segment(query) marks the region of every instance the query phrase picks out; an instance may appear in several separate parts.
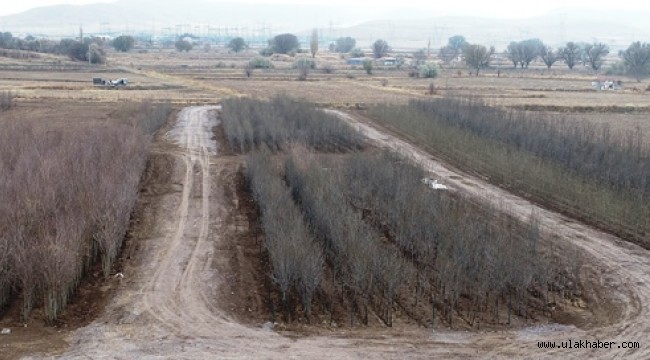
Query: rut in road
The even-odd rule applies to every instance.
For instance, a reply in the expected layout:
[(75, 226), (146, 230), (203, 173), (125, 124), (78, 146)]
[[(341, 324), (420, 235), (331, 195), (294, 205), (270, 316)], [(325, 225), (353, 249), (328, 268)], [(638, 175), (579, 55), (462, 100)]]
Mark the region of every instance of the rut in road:
[[(186, 108), (179, 115), (179, 121), (170, 134), (171, 139), (176, 141), (184, 152), (180, 159), (184, 163), (185, 173), (180, 206), (177, 211), (178, 222), (174, 231), (170, 232), (165, 242), (168, 246), (157, 264), (153, 264), (157, 269), (152, 278), (142, 289), (144, 307), (147, 313), (172, 329), (187, 329), (186, 336), (208, 336), (211, 332), (211, 323), (224, 321), (223, 316), (215, 312), (201, 286), (197, 286), (196, 282), (201, 281), (201, 267), (211, 263), (212, 245), (206, 242), (208, 235), (208, 226), (210, 222), (210, 193), (211, 189), (210, 156), (216, 154), (215, 143), (208, 137), (211, 128), (215, 125), (214, 121), (207, 121), (206, 111), (216, 111), (218, 108)], [(199, 201), (191, 201), (192, 194), (200, 192)], [(189, 258), (178, 256), (190, 247)], [(194, 325), (187, 327), (188, 322)]]
[[(159, 234), (140, 250), (143, 259), (136, 272), (125, 274), (129, 280), (117, 293), (104, 315), (88, 326), (77, 331), (67, 352), (60, 359), (194, 359), (253, 358), (282, 359), (290, 358), (331, 359), (401, 358), (418, 359), (443, 358), (447, 359), (574, 358), (617, 358), (650, 359), (650, 346), (645, 342), (650, 332), (650, 311), (646, 305), (650, 300), (650, 252), (539, 207), (490, 184), (447, 167), (413, 145), (403, 141), (376, 125), (340, 112), (335, 113), (360, 130), (378, 146), (390, 148), (411, 158), (453, 189), (481, 201), (497, 202), (500, 209), (520, 218), (527, 218), (533, 210), (544, 229), (555, 241), (575, 243), (585, 255), (587, 279), (603, 289), (602, 304), (614, 304), (610, 318), (584, 330), (572, 326), (550, 325), (492, 332), (457, 332), (440, 329), (406, 328), (376, 330), (370, 333), (363, 329), (334, 331), (326, 336), (288, 338), (271, 331), (242, 325), (230, 319), (214, 300), (214, 291), (225, 279), (210, 266), (212, 262), (223, 260), (213, 246), (222, 242), (223, 221), (229, 209), (214, 175), (225, 168), (210, 129), (217, 124), (216, 107), (191, 107), (180, 112), (177, 123), (164, 142), (172, 142), (177, 145), (158, 144), (157, 151), (174, 157), (175, 163), (172, 180), (178, 191), (159, 197), (155, 225)], [(537, 341), (562, 341), (570, 338), (576, 340), (641, 341), (640, 350), (605, 349), (595, 350), (537, 349)]]

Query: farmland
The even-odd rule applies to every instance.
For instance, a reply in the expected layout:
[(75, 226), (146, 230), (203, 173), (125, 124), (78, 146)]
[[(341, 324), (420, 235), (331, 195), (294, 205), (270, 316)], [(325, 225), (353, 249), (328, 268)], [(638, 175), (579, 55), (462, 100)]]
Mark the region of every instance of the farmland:
[[(182, 355), (194, 358), (258, 356), (281, 358), (284, 351), (306, 356), (325, 351), (336, 357), (496, 357), (522, 356), (521, 348), (509, 339), (522, 339), (531, 354), (537, 341), (572, 336), (639, 340), (647, 327), (648, 311), (641, 305), (650, 295), (647, 283), (647, 206), (648, 82), (630, 82), (622, 91), (592, 91), (589, 72), (534, 68), (529, 71), (487, 69), (478, 78), (456, 68), (443, 69), (436, 80), (409, 78), (407, 70), (378, 66), (371, 75), (326, 51), (316, 56), (317, 67), (301, 82), (291, 59), (275, 58), (272, 69), (255, 69), (249, 78), (244, 70), (253, 53), (231, 54), (219, 49), (181, 53), (165, 50), (109, 54), (108, 65), (92, 66), (49, 55), (27, 59), (0, 58), (0, 90), (10, 104), (0, 112), (2, 131), (2, 214), (3, 242), (21, 236), (15, 229), (32, 230), (28, 238), (51, 242), (50, 247), (24, 247), (51, 251), (30, 255), (43, 272), (22, 271), (16, 254), (0, 260), (0, 302), (5, 303), (0, 326), (13, 328), (12, 336), (1, 338), (0, 350), (9, 357), (59, 355), (67, 359)], [(128, 87), (107, 90), (92, 86), (92, 78), (129, 78)], [(450, 191), (434, 191), (421, 182), (429, 176), (450, 187)], [(52, 265), (70, 280), (46, 277)], [(61, 268), (60, 256), (70, 253), (80, 254)], [(29, 193), (40, 202), (23, 201)], [(644, 350), (628, 354), (643, 359)], [(30, 218), (43, 225), (27, 227)]]

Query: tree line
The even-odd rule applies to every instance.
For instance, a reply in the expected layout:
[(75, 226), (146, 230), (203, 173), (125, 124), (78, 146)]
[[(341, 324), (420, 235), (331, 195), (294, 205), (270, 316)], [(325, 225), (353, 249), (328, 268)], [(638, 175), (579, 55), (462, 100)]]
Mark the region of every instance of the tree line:
[[(320, 315), (329, 314), (331, 321), (341, 322), (339, 309), (345, 309), (351, 327), (357, 320), (366, 324), (372, 312), (388, 325), (392, 325), (394, 309), (401, 309), (421, 324), (431, 326), (439, 321), (452, 327), (455, 319), (462, 319), (471, 327), (481, 323), (510, 324), (513, 316), (532, 320), (542, 315), (551, 316), (557, 298), (573, 299), (579, 296), (581, 264), (575, 250), (566, 245), (566, 250), (575, 255), (568, 260), (545, 245), (534, 215), (526, 223), (500, 214), (499, 210), (475, 203), (456, 194), (435, 192), (422, 184), (425, 173), (407, 160), (391, 153), (357, 152), (358, 147), (316, 146), (286, 135), (281, 142), (251, 141), (240, 151), (252, 153), (247, 157), (245, 172), (251, 193), (259, 211), (259, 222), (264, 233), (264, 246), (270, 262), (269, 277), (278, 291), (278, 304), (287, 319), (301, 317), (310, 322), (315, 307)], [(313, 105), (277, 98), (272, 101), (236, 100), (223, 108), (230, 118), (223, 127), (249, 127), (250, 139), (262, 125), (245, 125), (250, 120), (281, 108), (287, 119), (309, 119), (314, 111)], [(296, 127), (303, 127), (301, 134), (310, 132), (304, 126), (312, 122), (270, 120), (267, 125), (293, 134)], [(348, 132), (339, 132), (328, 137), (328, 144), (347, 142)], [(235, 135), (230, 145), (238, 152), (241, 143)], [(398, 109), (406, 119), (410, 117), (409, 109)], [(241, 104), (250, 109), (233, 111), (233, 107)]]
[(27, 321), (33, 309), (41, 304), (48, 323), (55, 321), (88, 270), (97, 263), (105, 277), (109, 276), (128, 227), (130, 215), (137, 197), (139, 181), (147, 159), (150, 140), (150, 132), (166, 121), (170, 110), (169, 106), (143, 104), (131, 124), (95, 123), (82, 127), (50, 128), (29, 119), (3, 121), (3, 130), (0, 134), (0, 309), (15, 299), (22, 302), (21, 313), (23, 321)]
[(495, 182), (535, 196), (541, 202), (549, 202), (580, 217), (605, 227), (645, 246), (650, 246), (647, 233), (650, 226), (650, 207), (648, 201), (650, 194), (650, 147), (639, 130), (622, 134), (613, 133), (608, 126), (570, 121), (560, 118), (487, 106), (478, 100), (445, 98), (431, 101), (414, 100), (404, 106), (378, 106), (370, 111), (371, 116), (415, 137), (437, 153), (441, 154), (456, 164), (486, 174)]
[(293, 201), (289, 190), (280, 175), (281, 173), (268, 154), (255, 153), (248, 156), (246, 162), (246, 174), (251, 192), (260, 212), (260, 222), (264, 231), (264, 246), (269, 255), (272, 271), (271, 277), (281, 292), (281, 306), (285, 315), (292, 310), (287, 308), (288, 300), (291, 290), (300, 296), (307, 321), (311, 318), (311, 305), (314, 292), (320, 285), (323, 276), (324, 262), (322, 251), (312, 236), (312, 232), (304, 220), (301, 212)]
[[(358, 319), (367, 325), (370, 312), (374, 312), (390, 327), (393, 323), (394, 308), (401, 308), (421, 324), (431, 326), (440, 321), (453, 327), (453, 319), (461, 318), (471, 327), (480, 323), (510, 324), (513, 316), (530, 319), (543, 314), (550, 317), (555, 297), (575, 297), (580, 285), (580, 262), (569, 262), (543, 248), (539, 227), (533, 217), (526, 224), (500, 214), (496, 209), (484, 208), (462, 197), (433, 192), (421, 183), (424, 171), (391, 153), (355, 153), (334, 158), (325, 154), (313, 155), (299, 147), (287, 155), (253, 154), (248, 157), (246, 171), (252, 192), (260, 210), (267, 249), (271, 259), (273, 278), (282, 295), (282, 303), (286, 303), (286, 294), (292, 292), (301, 299), (303, 311), (309, 315), (312, 306), (306, 302), (313, 298), (333, 319), (336, 305), (347, 309), (350, 326)], [(307, 289), (319, 295), (305, 296)], [(285, 309), (292, 313), (299, 312), (299, 308)], [(304, 281), (312, 287), (300, 286)]]
[(359, 148), (364, 144), (361, 136), (342, 121), (334, 116), (327, 114), (308, 103), (279, 96), (267, 102), (250, 99), (229, 99), (223, 102), (222, 121), (224, 129), (231, 151), (242, 153), (258, 149), (264, 148), (274, 151), (286, 150), (288, 146), (294, 143), (299, 143), (316, 150), (323, 151), (342, 151)]
[(30, 51), (35, 52), (56, 54), (68, 56), (72, 60), (89, 62), (95, 64), (102, 64), (106, 62), (105, 41), (100, 38), (83, 37), (83, 35), (78, 39), (67, 38), (57, 41), (36, 38), (30, 35), (23, 38), (14, 37), (10, 32), (0, 33), (0, 48), (7, 49)]

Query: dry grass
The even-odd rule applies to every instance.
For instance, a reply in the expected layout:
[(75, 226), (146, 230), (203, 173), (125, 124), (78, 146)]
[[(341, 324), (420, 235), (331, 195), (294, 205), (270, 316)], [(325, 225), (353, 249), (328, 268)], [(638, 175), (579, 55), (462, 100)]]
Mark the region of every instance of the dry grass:
[[(336, 54), (321, 52), (316, 60), (319, 68), (309, 74), (307, 81), (297, 81), (298, 72), (291, 68), (294, 58), (273, 57), (274, 70), (255, 70), (251, 78), (246, 78), (243, 68), (255, 54), (254, 50), (233, 55), (222, 49), (213, 48), (208, 53), (198, 50), (189, 53), (179, 53), (170, 49), (125, 53), (109, 53), (109, 65), (97, 67), (69, 61), (65, 58), (48, 55), (38, 59), (14, 59), (0, 58), (0, 90), (11, 90), (16, 94), (17, 102), (54, 99), (72, 102), (85, 101), (113, 103), (149, 99), (180, 104), (197, 104), (214, 103), (226, 97), (250, 96), (268, 98), (283, 93), (327, 106), (344, 107), (363, 107), (372, 103), (406, 103), (408, 99), (428, 97), (427, 92), (431, 79), (409, 79), (407, 68), (400, 69), (376, 67), (372, 76), (368, 76), (360, 66), (349, 66)], [(479, 77), (468, 75), (467, 69), (447, 68), (442, 70), (439, 78), (433, 80), (438, 96), (453, 95), (479, 97), (491, 104), (535, 111), (564, 113), (570, 117), (589, 120), (599, 123), (610, 122), (613, 127), (623, 129), (649, 128), (646, 118), (650, 110), (650, 92), (644, 91), (650, 84), (648, 80), (640, 83), (622, 77), (626, 87), (621, 91), (593, 91), (590, 84), (596, 75), (584, 69), (570, 71), (559, 65), (550, 70), (538, 67), (527, 70), (514, 70), (506, 64), (497, 69), (483, 71)], [(125, 89), (109, 90), (93, 87), (91, 81), (92, 77), (116, 78), (125, 77), (131, 82)], [(320, 69), (327, 64), (334, 71), (328, 74)]]

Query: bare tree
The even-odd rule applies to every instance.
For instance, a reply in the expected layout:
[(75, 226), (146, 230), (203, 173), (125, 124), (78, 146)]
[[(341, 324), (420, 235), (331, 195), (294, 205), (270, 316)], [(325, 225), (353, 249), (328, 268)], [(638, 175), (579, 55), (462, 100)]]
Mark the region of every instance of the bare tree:
[(427, 50), (425, 49), (419, 49), (413, 53), (413, 57), (416, 61), (416, 65), (419, 65), (424, 63), (427, 59)]
[(544, 47), (543, 43), (538, 39), (530, 39), (517, 42), (511, 42), (506, 49), (506, 56), (513, 62), (515, 69), (518, 64), (523, 68), (528, 68), (529, 64), (537, 58)]
[(581, 59), (583, 51), (579, 45), (574, 42), (568, 42), (565, 47), (561, 48), (558, 52), (561, 59), (562, 58), (570, 69), (573, 69), (576, 63)]
[(466, 46), (463, 53), (466, 64), (471, 68), (476, 70), (476, 75), (478, 76), (480, 69), (483, 68), (488, 67), (491, 61), (491, 58), (495, 51), (494, 46), (489, 49), (481, 45), (474, 44)]
[(248, 46), (245, 40), (241, 37), (236, 37), (232, 39), (231, 39), (229, 43), (228, 44), (228, 48), (229, 48), (236, 53), (237, 53), (243, 50)]
[(602, 43), (592, 43), (594, 44), (589, 44), (585, 46), (584, 52), (587, 61), (591, 67), (594, 71), (598, 71), (601, 67), (604, 61), (604, 57), (609, 53), (609, 47)]
[(549, 69), (559, 60), (559, 57), (557, 53), (549, 46), (545, 46), (543, 47), (542, 47), (540, 52), (540, 56)]
[(372, 44), (372, 49), (374, 57), (378, 59), (386, 55), (387, 55), (390, 50), (388, 43), (385, 40), (379, 39)]
[(650, 71), (650, 44), (638, 42), (634, 42), (625, 50), (621, 52), (621, 56), (625, 65), (627, 73), (635, 77), (639, 83), (642, 79), (647, 76)]
[(318, 31), (315, 27), (312, 32), (310, 44), (310, 49), (313, 59), (316, 55), (319, 49), (319, 38)]
[(457, 58), (460, 53), (460, 50), (450, 46), (444, 46), (439, 50), (438, 57), (447, 65)]
[(341, 37), (336, 40), (334, 48), (335, 51), (341, 53), (348, 53), (352, 51), (355, 47), (356, 45), (356, 41), (354, 38), (348, 37)]

